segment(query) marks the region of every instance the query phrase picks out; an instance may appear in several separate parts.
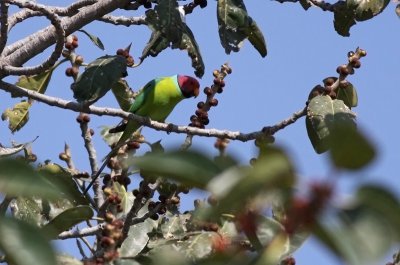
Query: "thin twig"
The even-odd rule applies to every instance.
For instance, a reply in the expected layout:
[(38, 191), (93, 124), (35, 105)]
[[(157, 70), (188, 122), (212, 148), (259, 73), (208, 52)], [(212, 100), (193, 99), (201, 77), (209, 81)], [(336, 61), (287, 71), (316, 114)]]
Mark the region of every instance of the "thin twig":
[(78, 238), (84, 242), (84, 243), (88, 248), (92, 254), (93, 255), (95, 254), (95, 250), (93, 248), (90, 244), (88, 240), (86, 238), (82, 237), (80, 238)]
[(6, 196), (0, 205), (0, 216), (4, 216), (5, 215), (9, 205), (14, 198), (12, 197), (8, 197)]
[(82, 244), (79, 240), (80, 239), (76, 239), (76, 243), (80, 253), (83, 259), (87, 259), (87, 257), (84, 251)]
[[(91, 168), (92, 174), (90, 175), (95, 175), (99, 169), (98, 167), (97, 160), (96, 151), (92, 143), (91, 138), (90, 130), (87, 122), (83, 122), (79, 124), (81, 129), (83, 140), (84, 138), (84, 145), (88, 153), (89, 160)], [(104, 198), (102, 189), (98, 179), (97, 178), (93, 185), (94, 189), (94, 197), (96, 204), (97, 208), (101, 208), (99, 207), (104, 204)]]
[(234, 131), (213, 129), (203, 129), (187, 126), (180, 126), (178, 125), (153, 121), (147, 117), (143, 117), (135, 114), (118, 109), (112, 108), (105, 108), (93, 106), (85, 106), (76, 102), (66, 100), (59, 98), (46, 95), (30, 90), (2, 81), (0, 81), (0, 89), (1, 89), (19, 96), (24, 96), (31, 98), (49, 105), (71, 110), (77, 112), (82, 112), (102, 116), (120, 117), (124, 119), (134, 120), (143, 125), (160, 131), (171, 132), (182, 134), (190, 134), (199, 136), (225, 138), (244, 142), (256, 139), (264, 135), (272, 135), (289, 125), (295, 122), (300, 118), (306, 115), (306, 107), (294, 113), (288, 118), (272, 126), (267, 126), (268, 130), (263, 130), (246, 133), (242, 133), (238, 131)]

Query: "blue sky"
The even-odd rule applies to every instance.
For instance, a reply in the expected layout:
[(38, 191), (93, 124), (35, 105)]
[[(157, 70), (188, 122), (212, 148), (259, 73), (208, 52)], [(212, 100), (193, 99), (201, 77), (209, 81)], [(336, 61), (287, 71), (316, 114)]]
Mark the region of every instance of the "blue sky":
[[(353, 25), (348, 38), (339, 36), (333, 29), (333, 14), (316, 8), (304, 11), (299, 4), (282, 4), (272, 1), (245, 1), (249, 13), (257, 22), (267, 40), (268, 56), (262, 59), (249, 42), (245, 42), (241, 51), (227, 56), (219, 42), (216, 15), (216, 2), (210, 0), (206, 9), (197, 9), (185, 19), (191, 28), (200, 47), (206, 67), (205, 76), (200, 80), (202, 88), (213, 83), (212, 71), (219, 68), (222, 63), (229, 62), (234, 72), (227, 78), (224, 93), (218, 95), (219, 105), (210, 111), (210, 123), (207, 127), (247, 132), (258, 130), (267, 125), (272, 125), (304, 107), (309, 91), (326, 77), (336, 75), (336, 67), (347, 61), (347, 52), (359, 46), (367, 51), (368, 55), (361, 62), (363, 66), (347, 79), (358, 89), (359, 106), (355, 108), (359, 126), (375, 144), (379, 155), (375, 161), (364, 170), (354, 173), (344, 172), (338, 183), (337, 197), (350, 195), (361, 182), (371, 182), (383, 184), (399, 194), (399, 129), (398, 120), (399, 106), (400, 63), (398, 50), (400, 21), (394, 11), (395, 5), (391, 2), (384, 12), (373, 19)], [(0, 144), (9, 145), (11, 140), (19, 142), (29, 141), (38, 135), (39, 139), (33, 144), (33, 149), (42, 161), (48, 158), (59, 164), (58, 156), (66, 142), (71, 146), (74, 161), (78, 168), (90, 171), (78, 124), (74, 121), (78, 114), (48, 106), (42, 103), (35, 103), (31, 110), (29, 123), (20, 131), (13, 135), (9, 132), (6, 122), (0, 122)], [(315, 154), (307, 136), (303, 119), (276, 134), (277, 143), (285, 147), (298, 171), (300, 182), (308, 183), (314, 180), (327, 178), (330, 166), (327, 156)], [(132, 41), (131, 55), (138, 58), (151, 33), (145, 26), (119, 27), (97, 22), (83, 28), (100, 37), (106, 48), (104, 52), (95, 47), (80, 33), (80, 46), (76, 51), (83, 55), (87, 62), (105, 54), (114, 54), (117, 49), (125, 47)], [(179, 73), (193, 75), (190, 59), (184, 51), (167, 49), (155, 58), (147, 58), (141, 66), (129, 71), (128, 82), (132, 88), (137, 89), (155, 77)], [(309, 240), (295, 255), (298, 264), (314, 264), (337, 265), (342, 264), (313, 240)], [(63, 74), (67, 65), (63, 65), (54, 75), (47, 92), (49, 95), (72, 99), (72, 94), (69, 88), (71, 80)], [(196, 108), (197, 100), (190, 99), (180, 104), (168, 118), (169, 122), (186, 125)], [(231, 142), (227, 151), (245, 163), (258, 152), (252, 143)], [(181, 144), (185, 135), (167, 134), (146, 129), (144, 133), (151, 142), (161, 139), (164, 146), (172, 148)], [(10, 42), (35, 31), (48, 22), (42, 18), (34, 18), (15, 28), (11, 33)], [(217, 153), (213, 146), (214, 140), (194, 137), (194, 146), (212, 154)], [(116, 124), (120, 119), (93, 116), (91, 126), (96, 130), (98, 126)], [(106, 155), (108, 151), (98, 132), (93, 138), (99, 157)], [(4, 92), (0, 91), (1, 111), (17, 102)], [(97, 106), (117, 106), (116, 101), (110, 94), (96, 103)], [(72, 1), (48, 1), (38, 2), (61, 5), (66, 5)], [(143, 10), (136, 12), (124, 12), (129, 15), (141, 15)], [(192, 199), (188, 199), (188, 204), (182, 207), (192, 207)], [(40, 58), (30, 61), (28, 65), (36, 64)], [(42, 57), (47, 56), (51, 50), (47, 50)], [(72, 246), (63, 243), (63, 248)]]

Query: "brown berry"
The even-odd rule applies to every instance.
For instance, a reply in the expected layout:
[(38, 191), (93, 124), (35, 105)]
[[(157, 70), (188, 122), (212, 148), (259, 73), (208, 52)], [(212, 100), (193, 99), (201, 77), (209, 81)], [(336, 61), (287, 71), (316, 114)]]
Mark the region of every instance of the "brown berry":
[(214, 223), (212, 223), (208, 225), (208, 230), (210, 231), (217, 232), (219, 228), (218, 224)]
[(87, 114), (82, 114), (81, 113), (83, 122), (87, 123), (90, 122), (90, 116)]
[(346, 65), (342, 65), (337, 68), (337, 73), (342, 74), (340, 75), (345, 75), (345, 76), (349, 74), (350, 72), (347, 66)]
[(210, 87), (206, 87), (205, 89), (204, 87), (204, 94), (208, 95), (206, 96), (211, 96), (213, 93), (212, 89)]
[(72, 44), (73, 48), (77, 48), (79, 46), (78, 41), (74, 40), (71, 44)]
[(75, 47), (71, 44), (73, 43), (67, 42), (64, 44), (64, 47), (68, 50), (73, 50), (74, 48)]
[(153, 201), (150, 201), (148, 204), (148, 210), (150, 211), (154, 209), (156, 205), (157, 204)]
[(199, 103), (198, 101), (197, 107), (198, 109), (202, 109), (204, 107), (205, 103), (201, 101)]
[(124, 49), (120, 48), (121, 49), (118, 49), (116, 53), (117, 55), (124, 56), (125, 52)]
[(105, 219), (107, 223), (112, 223), (110, 222), (114, 221), (115, 217), (111, 212), (107, 212), (105, 215)]
[(160, 216), (156, 213), (155, 213), (149, 217), (152, 218), (150, 219), (157, 221), (159, 217)]
[(208, 125), (209, 123), (209, 119), (210, 118), (205, 117), (201, 118), (201, 123), (204, 125)]
[(363, 57), (367, 55), (367, 52), (365, 50), (361, 49), (360, 48), (358, 52), (361, 57)]
[(102, 237), (100, 243), (102, 247), (107, 247), (105, 248), (115, 245), (115, 242), (112, 238), (108, 237)]
[(361, 63), (360, 60), (355, 60), (357, 61), (354, 61), (351, 63), (353, 67), (357, 69), (361, 67)]
[(129, 141), (127, 144), (127, 146), (129, 150), (135, 149), (139, 149), (140, 147), (140, 143), (136, 141)]
[(221, 80), (222, 79), (216, 78), (215, 77), (213, 81), (214, 85), (220, 86)]
[(93, 129), (91, 127), (89, 130), (90, 135), (93, 136), (95, 133)]
[(164, 207), (160, 207), (158, 211), (158, 214), (163, 215), (161, 214), (165, 214), (167, 210), (166, 207), (162, 206)]
[(214, 107), (218, 105), (218, 100), (216, 98), (212, 98), (209, 102), (210, 106), (213, 106)]
[(221, 86), (219, 86), (217, 92), (217, 93), (221, 94), (223, 91), (223, 87)]
[(78, 37), (76, 35), (72, 35), (72, 40), (74, 41), (78, 41)]
[(335, 82), (337, 79), (336, 77), (327, 77), (329, 78), (325, 78), (323, 81), (324, 85), (327, 86), (332, 86)]
[(349, 87), (350, 83), (346, 80), (341, 80), (339, 83), (339, 87), (341, 88), (345, 88)]
[(193, 122), (198, 120), (198, 117), (196, 115), (192, 115), (190, 118), (190, 121)]
[(68, 67), (65, 71), (66, 76), (70, 77), (74, 76), (74, 71), (72, 67)]
[(129, 55), (126, 59), (127, 63), (126, 62), (127, 66), (132, 67), (134, 65), (134, 61), (133, 57)]

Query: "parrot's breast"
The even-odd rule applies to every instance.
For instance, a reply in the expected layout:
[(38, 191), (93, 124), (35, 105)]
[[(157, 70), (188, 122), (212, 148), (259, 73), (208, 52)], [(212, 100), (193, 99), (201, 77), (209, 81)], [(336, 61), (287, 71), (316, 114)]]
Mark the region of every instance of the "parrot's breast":
[(153, 120), (160, 121), (164, 121), (178, 103), (184, 98), (182, 94), (177, 81), (176, 76), (171, 77), (167, 77), (159, 79), (156, 83), (154, 87), (148, 95), (143, 107), (136, 113), (143, 116), (147, 116)]

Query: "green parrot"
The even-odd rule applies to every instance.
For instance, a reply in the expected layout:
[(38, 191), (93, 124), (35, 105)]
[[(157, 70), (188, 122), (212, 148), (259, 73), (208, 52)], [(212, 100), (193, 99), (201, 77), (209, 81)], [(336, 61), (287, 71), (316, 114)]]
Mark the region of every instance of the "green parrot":
[[(198, 96), (200, 85), (197, 79), (189, 76), (181, 75), (173, 75), (175, 76), (162, 77), (154, 79), (146, 84), (142, 89), (128, 111), (141, 116), (148, 117), (153, 120), (161, 122), (164, 122), (177, 104), (184, 99)], [(127, 123), (123, 133), (116, 145), (116, 148), (113, 150), (106, 156), (105, 161), (86, 189), (85, 193), (89, 190), (92, 185), (103, 169), (105, 165), (111, 157), (115, 155), (119, 147), (123, 145), (141, 125), (137, 122), (133, 120), (129, 120)], [(113, 132), (117, 132), (117, 130), (112, 130)]]

